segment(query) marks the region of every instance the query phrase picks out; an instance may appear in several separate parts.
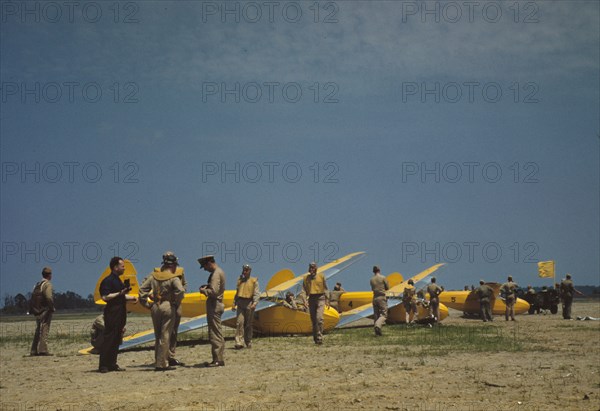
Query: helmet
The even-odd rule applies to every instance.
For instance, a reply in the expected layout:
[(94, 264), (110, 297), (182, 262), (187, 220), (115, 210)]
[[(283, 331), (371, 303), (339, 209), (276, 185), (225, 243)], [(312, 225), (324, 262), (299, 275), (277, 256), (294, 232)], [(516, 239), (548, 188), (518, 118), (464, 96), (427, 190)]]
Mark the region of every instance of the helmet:
[(168, 251), (164, 253), (162, 257), (163, 261), (163, 264), (168, 265), (176, 265), (178, 264), (178, 260), (174, 253), (172, 251)]

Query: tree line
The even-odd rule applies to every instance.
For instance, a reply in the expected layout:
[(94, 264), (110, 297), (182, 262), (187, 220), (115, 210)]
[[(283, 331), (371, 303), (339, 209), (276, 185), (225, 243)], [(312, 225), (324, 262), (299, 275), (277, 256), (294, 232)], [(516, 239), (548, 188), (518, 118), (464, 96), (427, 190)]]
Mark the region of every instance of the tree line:
[[(54, 302), (56, 310), (81, 309), (87, 309), (96, 307), (92, 293), (85, 298), (74, 292), (70, 291), (64, 292), (54, 292)], [(0, 313), (5, 314), (27, 314), (29, 307), (29, 301), (31, 297), (31, 292), (29, 292), (25, 295), (19, 293), (14, 296), (9, 294), (5, 294), (4, 299), (4, 305), (2, 309), (0, 309)]]

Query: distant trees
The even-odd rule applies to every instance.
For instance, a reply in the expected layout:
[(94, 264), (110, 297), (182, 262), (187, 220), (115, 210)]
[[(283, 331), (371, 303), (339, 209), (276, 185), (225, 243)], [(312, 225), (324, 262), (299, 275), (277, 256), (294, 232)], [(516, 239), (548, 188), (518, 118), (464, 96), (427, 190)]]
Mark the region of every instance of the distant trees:
[[(57, 310), (82, 309), (87, 309), (96, 307), (93, 296), (91, 293), (85, 298), (81, 297), (80, 295), (71, 291), (63, 292), (54, 292), (54, 302)], [(24, 314), (28, 312), (29, 300), (31, 296), (31, 291), (26, 296), (20, 293), (14, 296), (5, 293), (4, 302), (4, 307), (0, 309), (0, 313), (5, 314)]]

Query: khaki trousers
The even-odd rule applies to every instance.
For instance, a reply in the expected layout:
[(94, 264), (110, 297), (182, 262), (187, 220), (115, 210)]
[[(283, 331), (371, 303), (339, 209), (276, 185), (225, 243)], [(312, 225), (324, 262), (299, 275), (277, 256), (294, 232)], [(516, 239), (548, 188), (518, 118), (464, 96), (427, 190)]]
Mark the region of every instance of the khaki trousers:
[(374, 297), (372, 302), (373, 306), (374, 314), (374, 328), (381, 330), (387, 319), (388, 310), (387, 303), (387, 298), (384, 296), (377, 296), (379, 297)]
[(510, 297), (505, 300), (506, 309), (505, 312), (505, 318), (508, 322), (509, 318), (510, 317), (513, 321), (514, 319), (514, 311), (515, 299), (514, 297)]
[(36, 328), (33, 341), (30, 352), (31, 355), (43, 354), (48, 353), (48, 346), (47, 346), (49, 331), (52, 318), (52, 313), (49, 309), (43, 312), (43, 313), (36, 317)]
[(236, 325), (235, 346), (240, 347), (244, 345), (249, 346), (251, 343), (253, 330), (252, 326), (253, 322), (254, 309), (249, 308), (253, 302), (253, 299), (239, 298), (237, 299)]
[(206, 304), (207, 312), (207, 319), (209, 331), (209, 341), (211, 345), (212, 361), (217, 362), (215, 361), (224, 362), (224, 357), (225, 341), (222, 332), (221, 317), (224, 311), (224, 304), (216, 299), (208, 299)]
[(492, 315), (491, 306), (489, 299), (485, 298), (487, 299), (484, 299), (480, 300), (480, 316), (483, 321), (493, 321)]
[(565, 296), (563, 297), (562, 310), (562, 314), (564, 319), (571, 319), (571, 311), (573, 299), (573, 297), (569, 297)]
[(181, 321), (182, 311), (182, 307), (180, 303), (176, 308), (170, 340), (169, 351), (169, 358), (174, 359), (176, 354), (177, 340), (178, 331), (179, 325)]
[(151, 314), (153, 322), (155, 337), (155, 367), (162, 368), (168, 367), (170, 341), (175, 318), (175, 309), (171, 307), (171, 303), (167, 301), (153, 304), (151, 310)]
[(440, 319), (439, 302), (439, 298), (435, 297), (430, 299), (430, 311), (434, 318), (436, 324), (437, 323), (438, 323)]
[(324, 294), (314, 294), (309, 296), (309, 309), (313, 332), (313, 338), (315, 343), (322, 343), (323, 337), (323, 324), (324, 320), (323, 317), (325, 305), (326, 300)]

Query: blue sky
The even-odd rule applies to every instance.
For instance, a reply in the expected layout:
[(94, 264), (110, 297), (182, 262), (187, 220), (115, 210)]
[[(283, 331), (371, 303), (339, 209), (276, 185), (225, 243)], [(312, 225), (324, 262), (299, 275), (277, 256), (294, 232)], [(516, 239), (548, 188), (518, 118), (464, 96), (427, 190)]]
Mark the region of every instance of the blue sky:
[(520, 284), (546, 285), (548, 281), (537, 277), (537, 261), (556, 260), (558, 279), (570, 271), (577, 284), (600, 285), (600, 233), (599, 3), (595, 1), (483, 2), (471, 9), (462, 2), (319, 2), (289, 2), (203, 2), (197, 1), (81, 2), (72, 9), (62, 3), (1, 2), (1, 232), (2, 250), (0, 294), (30, 291), (45, 264), (54, 267), (56, 289), (88, 295), (113, 254), (134, 259), (141, 277), (159, 263), (163, 251), (174, 250), (188, 273), (191, 292), (206, 280), (195, 259), (214, 249), (232, 287), (243, 263), (250, 262), (263, 285), (281, 267), (303, 273), (311, 259), (320, 263), (359, 250), (369, 255), (338, 278), (348, 290), (367, 289), (371, 266), (378, 263), (384, 273), (398, 271), (408, 277), (438, 262), (449, 262), (437, 277), (449, 289), (480, 280), (502, 281), (511, 273)]

